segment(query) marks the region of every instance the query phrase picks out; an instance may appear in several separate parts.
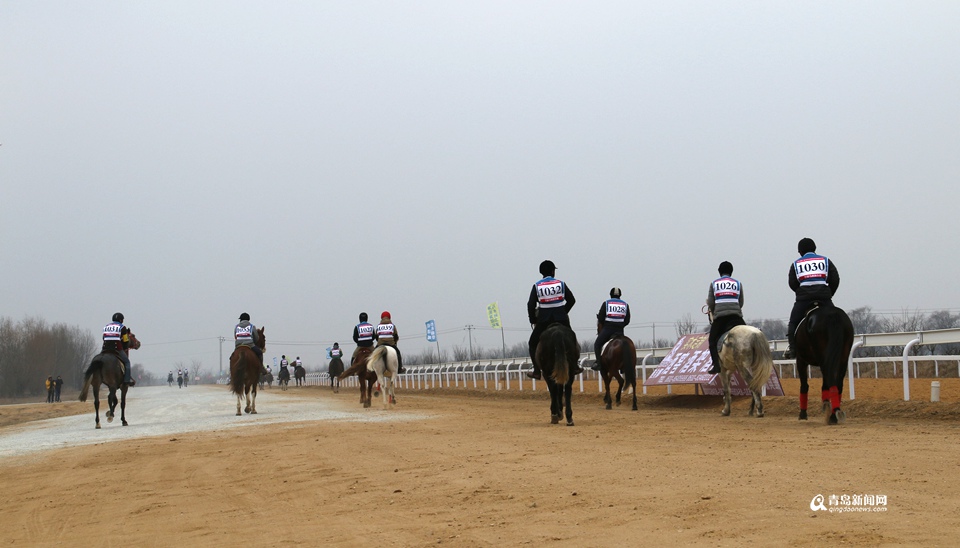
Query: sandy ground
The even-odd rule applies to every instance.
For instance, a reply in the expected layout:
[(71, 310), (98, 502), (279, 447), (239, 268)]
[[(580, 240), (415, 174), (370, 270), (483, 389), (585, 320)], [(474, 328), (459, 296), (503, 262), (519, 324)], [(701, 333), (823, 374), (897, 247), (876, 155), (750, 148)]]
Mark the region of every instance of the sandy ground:
[[(639, 412), (626, 405), (606, 412), (596, 393), (574, 395), (574, 427), (550, 424), (546, 393), (467, 390), (401, 391), (395, 410), (360, 409), (354, 388), (335, 394), (324, 388), (291, 389), (284, 398), (320, 398), (338, 410), (381, 418), (384, 413), (409, 413), (415, 419), (389, 422), (334, 420), (257, 425), (99, 443), (0, 459), (0, 521), (4, 526), (3, 545), (46, 546), (223, 546), (227, 545), (448, 546), (528, 545), (595, 546), (673, 544), (717, 545), (956, 545), (960, 527), (960, 379), (941, 379), (943, 403), (902, 402), (902, 380), (861, 379), (845, 425), (826, 427), (815, 407), (808, 422), (797, 421), (796, 380), (784, 380), (788, 398), (767, 398), (765, 419), (746, 417), (747, 399), (737, 399), (731, 418), (719, 417), (720, 398), (678, 394), (641, 397)], [(0, 406), (0, 434), (33, 426), (29, 421), (82, 412), (93, 438), (92, 404), (67, 403)], [(829, 496), (884, 495), (888, 503), (859, 506), (869, 511), (830, 512)], [(223, 386), (190, 388), (223, 392), (223, 414), (233, 416), (236, 403)], [(914, 400), (929, 399), (929, 379), (919, 379), (911, 389)], [(128, 400), (128, 419), (137, 422), (136, 388)], [(811, 500), (820, 493), (829, 510), (811, 510)]]

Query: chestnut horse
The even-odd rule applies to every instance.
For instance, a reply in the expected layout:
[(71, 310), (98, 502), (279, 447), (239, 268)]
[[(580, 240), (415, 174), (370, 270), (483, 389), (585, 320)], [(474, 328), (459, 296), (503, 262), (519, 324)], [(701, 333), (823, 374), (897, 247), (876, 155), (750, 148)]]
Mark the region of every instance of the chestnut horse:
[(377, 380), (377, 374), (366, 367), (367, 360), (374, 350), (369, 347), (359, 347), (350, 368), (343, 372), (338, 378), (340, 380), (346, 379), (352, 375), (356, 374), (358, 378), (360, 387), (360, 402), (365, 408), (370, 406), (371, 394), (373, 387)]
[[(264, 369), (263, 362), (251, 348), (246, 346), (237, 346), (230, 357), (230, 390), (237, 395), (237, 416), (241, 416), (241, 403), (245, 397), (246, 401), (245, 412), (251, 414), (257, 414), (255, 404), (258, 383)], [(260, 348), (265, 349), (264, 327), (258, 329)]]
[(850, 319), (843, 309), (818, 304), (804, 319), (798, 326), (795, 337), (797, 356), (796, 361), (798, 376), (800, 380), (800, 411), (799, 420), (807, 420), (808, 389), (808, 366), (820, 367), (822, 376), (822, 404), (826, 424), (833, 425), (845, 422), (845, 414), (840, 407), (844, 377), (847, 371), (847, 365), (853, 342), (854, 330)]
[(558, 323), (550, 326), (544, 331), (536, 349), (536, 358), (548, 387), (551, 399), (551, 424), (559, 423), (565, 404), (566, 426), (574, 426), (571, 403), (572, 387), (574, 377), (571, 373), (579, 357), (579, 346), (577, 342), (575, 333), (568, 327)]
[[(616, 405), (621, 406), (621, 395), (625, 384), (633, 388), (633, 399), (632, 410), (638, 410), (637, 404), (636, 385), (637, 381), (636, 374), (637, 357), (635, 345), (631, 339), (623, 335), (619, 335), (610, 339), (601, 350), (599, 369), (605, 388), (604, 401), (608, 410), (612, 408), (612, 399), (610, 393), (610, 384), (612, 379), (616, 378), (618, 382), (618, 389), (616, 395)], [(603, 325), (598, 324), (598, 334)]]

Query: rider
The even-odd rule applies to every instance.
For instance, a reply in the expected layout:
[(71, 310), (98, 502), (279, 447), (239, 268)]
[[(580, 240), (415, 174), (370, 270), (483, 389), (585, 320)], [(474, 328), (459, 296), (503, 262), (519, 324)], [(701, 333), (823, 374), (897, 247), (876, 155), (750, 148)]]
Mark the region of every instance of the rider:
[(744, 300), (742, 286), (739, 281), (731, 277), (733, 272), (733, 265), (727, 261), (723, 261), (718, 268), (719, 278), (710, 283), (706, 303), (711, 316), (711, 326), (708, 340), (712, 364), (707, 373), (714, 374), (719, 373), (721, 369), (717, 345), (720, 337), (735, 326), (746, 325), (741, 312)]
[(289, 372), (288, 367), (289, 363), (285, 355), (281, 355), (280, 366), (278, 377), (285, 377), (289, 380)]
[[(529, 341), (529, 351), (534, 370), (527, 373), (527, 377), (538, 380), (542, 378), (540, 366), (536, 361), (535, 355), (538, 343), (543, 332), (550, 324), (557, 323), (570, 327), (570, 323), (568, 314), (576, 302), (574, 295), (564, 282), (554, 278), (556, 267), (552, 261), (546, 260), (540, 264), (539, 271), (544, 278), (534, 284), (527, 302), (528, 317), (533, 328)], [(581, 373), (582, 369), (577, 363), (571, 373), (575, 375)]]
[(360, 348), (369, 348), (373, 347), (374, 341), (375, 330), (374, 326), (367, 321), (368, 317), (367, 313), (363, 312), (358, 315), (360, 323), (355, 326), (353, 333), (353, 339), (357, 346), (352, 355), (351, 360), (351, 367), (353, 364)]
[(250, 323), (250, 317), (248, 313), (244, 312), (239, 317), (240, 322), (235, 327), (235, 348), (242, 346), (246, 346), (252, 349), (262, 364), (263, 360), (262, 350), (260, 347), (259, 334), (254, 324)]
[(123, 325), (124, 317), (122, 313), (118, 312), (112, 316), (112, 321), (105, 326), (103, 330), (103, 340), (102, 351), (114, 353), (120, 358), (124, 366), (124, 383), (131, 387), (135, 385), (135, 381), (132, 378), (131, 363), (128, 355), (128, 351), (130, 344), (130, 329)]
[(396, 327), (392, 322), (391, 316), (388, 311), (382, 311), (380, 323), (376, 327), (375, 335), (374, 336), (377, 341), (377, 346), (386, 345), (393, 347), (397, 354), (398, 370), (398, 374), (404, 373), (405, 371), (402, 365), (402, 359), (401, 354), (397, 346), (397, 342), (399, 337)]
[(816, 244), (811, 238), (803, 238), (798, 243), (798, 253), (802, 256), (792, 263), (788, 276), (788, 284), (797, 296), (791, 313), (787, 329), (788, 347), (783, 355), (783, 359), (792, 359), (796, 358), (795, 345), (795, 331), (806, 313), (817, 303), (833, 307), (832, 298), (839, 286), (840, 280), (839, 273), (833, 262), (824, 256), (816, 254)]
[(620, 288), (615, 287), (610, 290), (610, 298), (602, 304), (597, 315), (598, 322), (602, 325), (595, 342), (596, 363), (591, 369), (599, 371), (600, 367), (601, 352), (604, 345), (615, 336), (623, 336), (625, 327), (630, 324), (630, 314), (629, 305), (620, 298), (622, 294)]
[(341, 360), (343, 353), (342, 349), (338, 346), (340, 345), (336, 341), (330, 351), (331, 360)]

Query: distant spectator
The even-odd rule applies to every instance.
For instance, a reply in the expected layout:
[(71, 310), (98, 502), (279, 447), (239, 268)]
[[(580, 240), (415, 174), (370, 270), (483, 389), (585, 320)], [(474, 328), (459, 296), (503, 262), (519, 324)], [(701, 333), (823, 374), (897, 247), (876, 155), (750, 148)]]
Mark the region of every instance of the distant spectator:
[(47, 403), (52, 403), (54, 400), (55, 381), (54, 381), (52, 376), (48, 376), (46, 380), (45, 384), (47, 391)]
[(55, 384), (55, 402), (61, 402), (61, 390), (63, 381), (60, 375), (58, 375)]

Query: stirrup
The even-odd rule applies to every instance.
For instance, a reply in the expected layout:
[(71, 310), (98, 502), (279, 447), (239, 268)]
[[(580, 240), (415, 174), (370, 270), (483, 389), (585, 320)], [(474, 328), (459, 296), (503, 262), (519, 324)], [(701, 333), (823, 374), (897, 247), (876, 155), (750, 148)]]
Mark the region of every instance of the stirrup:
[(788, 346), (788, 347), (784, 352), (782, 358), (785, 359), (795, 359), (796, 357), (796, 353), (792, 347)]
[(537, 380), (541, 380), (542, 376), (540, 372), (535, 370), (533, 371), (525, 373), (527, 377), (533, 379)]

